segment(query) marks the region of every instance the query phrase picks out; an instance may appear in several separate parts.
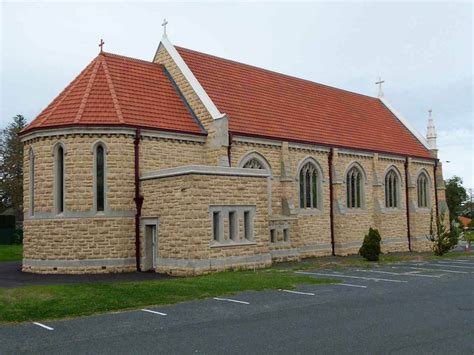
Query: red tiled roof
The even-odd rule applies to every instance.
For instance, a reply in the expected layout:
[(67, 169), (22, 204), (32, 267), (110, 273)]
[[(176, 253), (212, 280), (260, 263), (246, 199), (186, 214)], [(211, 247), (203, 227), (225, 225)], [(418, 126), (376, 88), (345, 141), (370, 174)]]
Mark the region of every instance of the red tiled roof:
[(422, 144), (385, 106), (379, 99), (350, 92), (221, 58), (183, 48), (176, 47), (179, 53), (220, 111), (228, 115), (230, 131), (237, 134), (279, 138), (289, 140), (308, 142), (414, 156), (432, 158), (431, 154)]
[(202, 130), (165, 74), (161, 65), (107, 53), (101, 53), (83, 70), (43, 112), (24, 129), (23, 133), (36, 129), (75, 125), (100, 125), (134, 126), (182, 132), (202, 134)]
[(458, 217), (459, 222), (462, 223), (463, 226), (466, 227), (470, 224), (471, 220), (470, 218), (462, 216)]

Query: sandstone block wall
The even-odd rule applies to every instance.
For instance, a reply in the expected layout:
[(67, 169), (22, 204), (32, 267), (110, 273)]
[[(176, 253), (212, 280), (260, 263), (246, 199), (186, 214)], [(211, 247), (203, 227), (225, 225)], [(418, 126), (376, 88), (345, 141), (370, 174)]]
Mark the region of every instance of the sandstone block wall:
[[(176, 274), (195, 274), (231, 268), (250, 268), (267, 266), (272, 263), (270, 258), (258, 258), (269, 252), (268, 240), (267, 181), (266, 177), (218, 176), (191, 174), (143, 181), (142, 186), (143, 193), (146, 197), (143, 208), (143, 218), (159, 219), (158, 244), (158, 271)], [(256, 213), (253, 221), (254, 235), (254, 242), (241, 244), (237, 243), (231, 245), (227, 244), (220, 245), (213, 242), (212, 224), (212, 218), (209, 210), (211, 206), (222, 206), (254, 206)], [(231, 264), (233, 259), (258, 256), (251, 262)], [(224, 218), (224, 238), (228, 240), (228, 223)], [(243, 223), (240, 219), (239, 224), (241, 238), (243, 231)], [(190, 261), (189, 265), (195, 263), (199, 266), (187, 266), (181, 261)], [(179, 266), (169, 267), (170, 262), (175, 262)], [(216, 264), (220, 260), (224, 260), (222, 265)], [(207, 260), (207, 265), (198, 262)]]

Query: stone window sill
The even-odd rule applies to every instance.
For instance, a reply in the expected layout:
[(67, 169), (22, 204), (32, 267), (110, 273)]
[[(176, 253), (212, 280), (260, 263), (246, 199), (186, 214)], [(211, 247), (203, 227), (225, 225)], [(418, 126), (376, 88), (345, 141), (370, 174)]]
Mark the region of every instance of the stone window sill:
[(347, 209), (346, 210), (346, 214), (351, 215), (351, 214), (355, 215), (360, 214), (366, 214), (369, 212), (366, 209), (362, 208), (349, 208)]
[(297, 210), (296, 208), (296, 213), (299, 215), (311, 216), (318, 215), (322, 215), (324, 214), (322, 210), (321, 209), (313, 208), (298, 208)]
[(401, 209), (397, 207), (398, 208), (384, 208), (382, 209), (382, 213), (387, 214), (396, 214), (404, 211), (402, 210)]
[(254, 241), (247, 240), (237, 241), (231, 241), (227, 240), (222, 242), (214, 241), (211, 242), (210, 245), (211, 248), (230, 247), (234, 247), (250, 245), (254, 245), (258, 244)]
[(271, 242), (269, 243), (270, 247), (275, 246), (273, 247), (287, 246), (291, 245), (291, 241), (278, 241), (276, 242), (271, 243), (273, 242)]

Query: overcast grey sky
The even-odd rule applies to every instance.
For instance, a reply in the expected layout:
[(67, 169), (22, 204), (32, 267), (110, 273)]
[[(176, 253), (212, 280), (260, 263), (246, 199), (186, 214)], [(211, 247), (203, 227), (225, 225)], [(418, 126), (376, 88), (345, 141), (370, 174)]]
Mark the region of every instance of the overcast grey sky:
[(227, 3), (95, 2), (2, 2), (1, 7), (1, 127), (5, 126), (12, 117), (19, 113), (31, 120), (97, 55), (99, 39), (104, 38), (106, 51), (151, 61), (162, 34), (161, 22), (165, 16), (169, 20), (168, 35), (174, 44), (368, 95), (376, 95), (375, 79), (380, 75), (386, 82), (384, 86), (385, 97), (425, 135), (428, 109), (433, 108), (441, 160), (451, 162), (443, 165), (445, 177), (456, 175), (463, 177), (466, 186), (474, 187), (473, 66), (473, 6), (471, 2), (451, 2), (423, 2), (304, 2)]

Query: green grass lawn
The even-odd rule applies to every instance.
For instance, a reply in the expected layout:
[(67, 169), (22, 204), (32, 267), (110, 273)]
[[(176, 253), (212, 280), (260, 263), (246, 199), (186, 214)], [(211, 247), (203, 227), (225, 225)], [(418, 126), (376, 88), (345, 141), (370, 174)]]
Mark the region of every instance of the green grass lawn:
[(224, 272), (198, 277), (169, 279), (171, 280), (132, 282), (75, 284), (71, 285), (37, 286), (14, 288), (0, 288), (0, 322), (32, 321), (89, 315), (97, 313), (138, 308), (146, 306), (172, 304), (185, 301), (200, 299), (231, 294), (249, 290), (259, 291), (267, 289), (292, 289), (299, 284), (318, 284), (337, 283), (337, 280), (317, 279), (307, 276), (294, 274), (290, 271), (267, 269), (268, 270)]
[(0, 245), (0, 262), (9, 261), (15, 261), (22, 260), (23, 245)]

